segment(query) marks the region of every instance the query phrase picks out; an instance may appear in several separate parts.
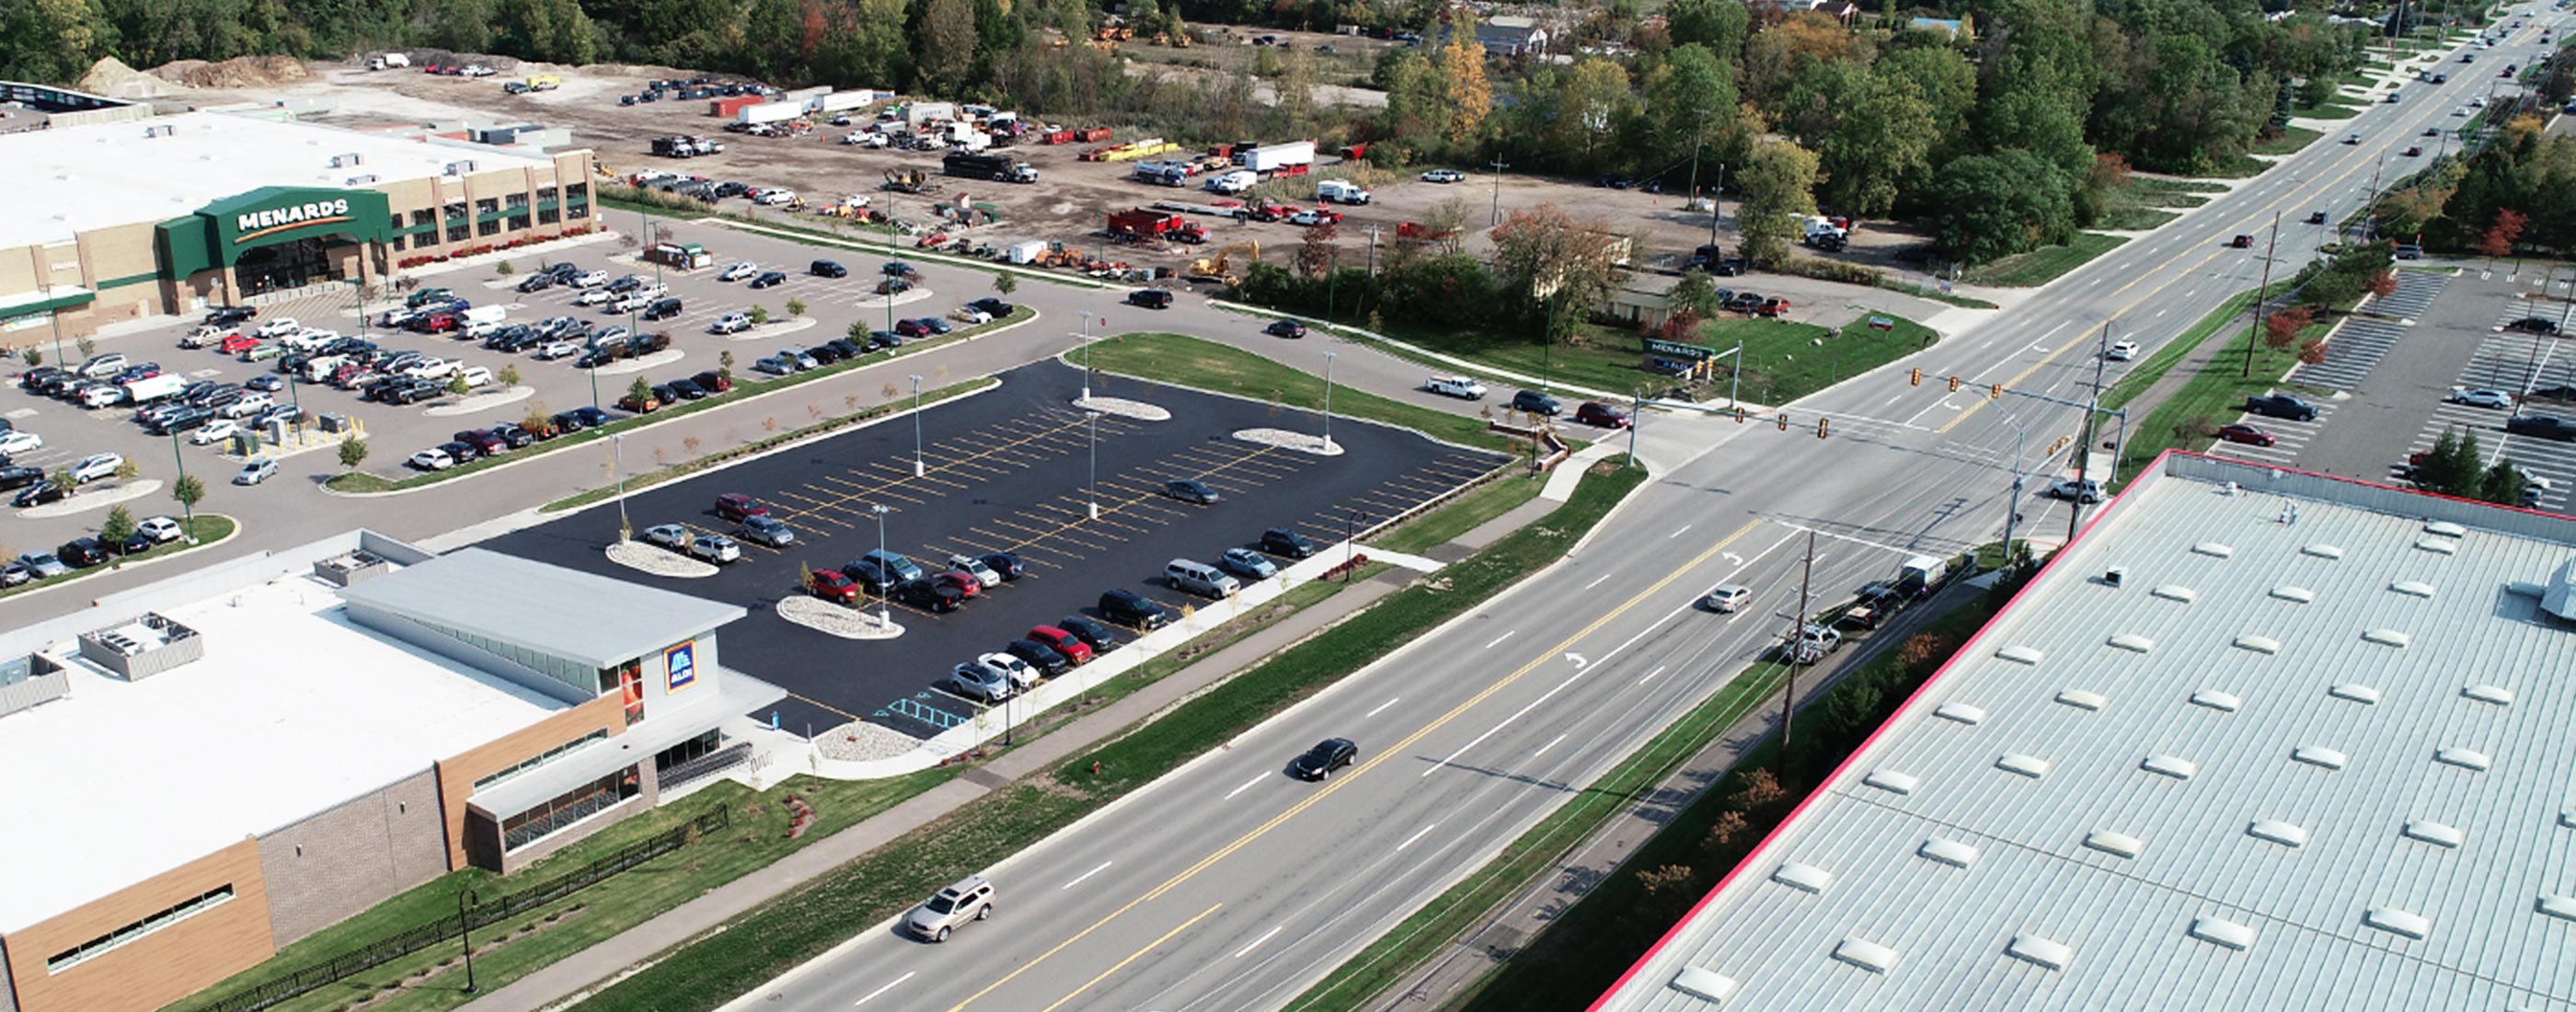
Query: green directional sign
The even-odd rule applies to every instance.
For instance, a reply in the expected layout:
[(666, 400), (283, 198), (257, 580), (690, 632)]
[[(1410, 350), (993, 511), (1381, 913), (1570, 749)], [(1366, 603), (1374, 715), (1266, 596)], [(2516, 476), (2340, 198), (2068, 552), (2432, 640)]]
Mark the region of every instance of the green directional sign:
[(1644, 343), (1648, 353), (1705, 362), (1716, 355), (1715, 349), (1697, 345), (1651, 338), (1647, 338)]

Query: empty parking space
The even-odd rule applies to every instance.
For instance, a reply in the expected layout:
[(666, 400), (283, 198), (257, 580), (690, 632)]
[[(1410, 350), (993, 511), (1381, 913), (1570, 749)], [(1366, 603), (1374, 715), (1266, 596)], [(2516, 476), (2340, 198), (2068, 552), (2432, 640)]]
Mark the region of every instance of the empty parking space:
[[(794, 694), (777, 716), (790, 731), (818, 733), (849, 720), (869, 720), (918, 736), (972, 718), (979, 705), (939, 687), (950, 668), (1068, 614), (1092, 614), (1103, 590), (1129, 589), (1177, 609), (1194, 600), (1160, 580), (1164, 563), (1178, 556), (1213, 563), (1226, 548), (1252, 546), (1265, 528), (1285, 526), (1324, 545), (1434, 497), (1501, 464), (1499, 455), (1457, 448), (1388, 428), (1336, 419), (1333, 436), (1348, 452), (1324, 458), (1231, 438), (1232, 431), (1261, 426), (1305, 427), (1313, 418), (1281, 419), (1267, 405), (1158, 387), (1117, 393), (1149, 398), (1174, 413), (1170, 421), (1146, 422), (1074, 410), (1082, 374), (1048, 362), (1003, 373), (997, 390), (926, 411), (917, 430), (909, 416), (634, 494), (624, 508), (636, 528), (679, 522), (695, 532), (731, 533), (737, 525), (716, 518), (712, 505), (721, 493), (749, 494), (795, 530), (798, 543), (774, 551), (746, 543), (744, 558), (703, 579), (656, 579), (607, 561), (602, 549), (617, 536), (618, 509), (608, 505), (495, 540), (495, 549), (740, 604), (752, 615), (723, 631), (724, 662), (786, 687)], [(903, 635), (891, 640), (845, 640), (778, 618), (774, 605), (798, 591), (806, 570), (837, 569), (881, 545), (930, 566), (958, 554), (1013, 553), (1027, 566), (1025, 576), (981, 591), (956, 611), (940, 614), (890, 603)], [(1167, 496), (1166, 481), (1194, 479), (1217, 493), (1218, 501), (1204, 505)]]
[[(2433, 409), (2403, 453), (2390, 462), (2391, 474), (2400, 474), (2411, 455), (2431, 448), (2445, 431), (2458, 435), (2474, 434), (2487, 464), (2506, 459), (2521, 467), (2540, 491), (2535, 507), (2551, 512), (2568, 513), (2576, 486), (2576, 444), (2507, 433), (2504, 426), (2516, 411), (2446, 402)], [(2576, 355), (2570, 354), (2562, 338), (2507, 331), (2488, 334), (2458, 376), (2457, 386), (2501, 390), (2523, 399), (2522, 413), (2576, 417)]]
[(2235, 424), (2250, 426), (2273, 439), (2269, 446), (2245, 442), (2221, 441), (2210, 451), (2212, 455), (2268, 464), (2290, 465), (2296, 463), (2301, 452), (2335, 416), (2336, 404), (2311, 402), (2317, 409), (2316, 418), (2306, 421), (2244, 414)]
[(2289, 375), (2292, 383), (2341, 391), (2355, 390), (2387, 354), (2412, 328), (2394, 320), (2365, 316), (2354, 316), (2346, 319), (2334, 330), (2329, 342), (2327, 360), (2320, 363), (2299, 365)]

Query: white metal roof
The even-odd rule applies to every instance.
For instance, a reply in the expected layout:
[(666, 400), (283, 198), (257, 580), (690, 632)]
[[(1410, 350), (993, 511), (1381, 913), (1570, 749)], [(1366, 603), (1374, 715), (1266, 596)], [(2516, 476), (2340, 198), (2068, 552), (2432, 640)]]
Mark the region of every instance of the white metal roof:
[(2576, 626), (2540, 614), (2538, 592), (2576, 553), (2576, 522), (2327, 479), (2177, 454), (2131, 489), (1595, 1009), (1622, 1012), (1846, 1010), (2570, 1009), (2576, 1001)]
[(429, 768), (432, 762), (477, 747), (562, 709), (563, 703), (484, 672), (350, 624), (331, 585), (297, 575), (162, 613), (202, 634), (205, 657), (140, 682), (127, 682), (74, 660), (67, 697), (0, 719), (0, 932), (16, 931), (197, 858)]
[[(192, 112), (141, 120), (65, 127), (0, 135), (0, 165), (8, 165), (9, 199), (0, 203), (0, 249), (70, 240), (85, 230), (181, 217), (211, 202), (266, 186), (369, 187), (388, 182), (442, 176), (447, 165), (468, 158), (482, 171), (504, 167), (551, 165), (549, 159), (497, 148), (393, 133), (357, 131), (310, 123), (212, 112)], [(358, 155), (356, 163), (333, 168), (335, 156)]]

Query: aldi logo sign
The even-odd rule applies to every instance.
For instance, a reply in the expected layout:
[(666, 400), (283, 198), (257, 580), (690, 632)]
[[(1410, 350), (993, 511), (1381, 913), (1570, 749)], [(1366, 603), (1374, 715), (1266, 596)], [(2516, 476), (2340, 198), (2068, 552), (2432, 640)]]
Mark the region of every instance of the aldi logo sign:
[(346, 198), (294, 204), (238, 214), (236, 218), (236, 245), (281, 231), (317, 224), (344, 222), (350, 220), (351, 206)]
[(686, 641), (665, 650), (666, 670), (666, 693), (675, 693), (687, 687), (695, 681), (696, 675), (694, 660), (694, 641)]

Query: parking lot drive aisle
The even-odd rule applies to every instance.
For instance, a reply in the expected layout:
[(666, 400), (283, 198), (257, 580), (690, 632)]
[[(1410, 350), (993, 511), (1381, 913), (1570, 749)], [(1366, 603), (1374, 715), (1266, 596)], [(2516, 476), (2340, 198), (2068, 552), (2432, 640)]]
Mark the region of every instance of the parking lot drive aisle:
[[(739, 525), (715, 509), (719, 495), (744, 494), (795, 531), (796, 542), (779, 549), (740, 538), (743, 556), (704, 579), (654, 578), (606, 559), (603, 548), (617, 536), (619, 508), (612, 502), (489, 542), (497, 550), (629, 580), (663, 583), (751, 609), (727, 644), (726, 664), (786, 686), (794, 695), (775, 715), (787, 731), (819, 734), (850, 720), (865, 720), (923, 737), (970, 720), (987, 704), (946, 687), (949, 670), (1073, 613), (1099, 619), (1099, 595), (1114, 588), (1133, 591), (1176, 613), (1198, 601), (1164, 579), (1165, 564), (1178, 557), (1214, 564), (1228, 548), (1256, 548), (1265, 529), (1284, 528), (1328, 546), (1504, 464), (1502, 455), (1437, 443), (1413, 433), (1345, 418), (1334, 420), (1333, 438), (1346, 452), (1329, 458), (1232, 438), (1235, 431), (1264, 426), (1311, 432), (1321, 424), (1314, 414), (1110, 376), (1094, 383), (1096, 394), (1145, 400), (1171, 410), (1169, 422), (1097, 418), (1097, 519), (1091, 519), (1094, 421), (1069, 405), (1081, 391), (1081, 373), (1045, 361), (1003, 373), (1001, 388), (921, 415), (918, 474), (913, 426), (885, 423), (637, 493), (624, 506), (636, 530), (676, 523), (689, 535), (734, 534)], [(1025, 566), (1020, 577), (980, 586), (952, 612), (868, 599), (866, 608), (888, 607), (905, 634), (890, 640), (852, 641), (789, 622), (775, 614), (779, 599), (800, 593), (807, 571), (836, 570), (879, 548), (883, 545), (936, 573), (950, 557), (1010, 552)], [(1218, 494), (1210, 505), (1173, 498), (1164, 486), (1175, 480), (1197, 480)]]

